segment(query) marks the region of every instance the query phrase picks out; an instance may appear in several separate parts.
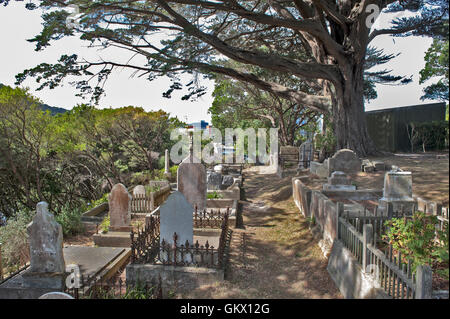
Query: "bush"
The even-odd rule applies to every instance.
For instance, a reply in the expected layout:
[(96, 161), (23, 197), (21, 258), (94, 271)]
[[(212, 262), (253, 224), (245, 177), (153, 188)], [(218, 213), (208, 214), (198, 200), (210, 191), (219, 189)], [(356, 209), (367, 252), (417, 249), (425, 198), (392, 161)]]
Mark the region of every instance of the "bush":
[(394, 218), (386, 222), (387, 230), (385, 237), (392, 246), (406, 258), (412, 261), (413, 271), (418, 265), (425, 264), (431, 265), (436, 262), (448, 263), (448, 230), (440, 231), (436, 232), (436, 224), (438, 224), (438, 220), (436, 216), (426, 214), (422, 212), (416, 212), (412, 218)]
[(5, 226), (0, 227), (0, 243), (2, 243), (2, 259), (3, 267), (9, 269), (13, 269), (24, 264), (29, 261), (29, 252), (28, 235), (25, 227), (32, 221), (32, 213), (24, 211), (19, 211), (15, 216), (8, 219)]
[(207, 195), (207, 199), (219, 199), (223, 198), (223, 195), (218, 193), (215, 191), (211, 193), (208, 193)]
[(110, 219), (109, 215), (105, 217), (100, 225), (101, 232), (103, 233), (107, 233), (109, 230), (110, 223)]
[(449, 132), (448, 121), (431, 121), (433, 122), (415, 123), (410, 123), (410, 126), (414, 126), (417, 133), (416, 139), (414, 142), (415, 146), (421, 146), (424, 153), (427, 150), (437, 150), (444, 149), (448, 147)]
[(84, 228), (81, 219), (82, 214), (85, 209), (79, 208), (74, 209), (66, 206), (61, 209), (63, 210), (55, 216), (56, 221), (62, 226), (63, 234), (65, 236), (75, 235), (84, 231)]
[(94, 201), (90, 204), (88, 204), (89, 208), (93, 208), (98, 206), (106, 202), (108, 202), (108, 199), (109, 193), (105, 193), (102, 197)]

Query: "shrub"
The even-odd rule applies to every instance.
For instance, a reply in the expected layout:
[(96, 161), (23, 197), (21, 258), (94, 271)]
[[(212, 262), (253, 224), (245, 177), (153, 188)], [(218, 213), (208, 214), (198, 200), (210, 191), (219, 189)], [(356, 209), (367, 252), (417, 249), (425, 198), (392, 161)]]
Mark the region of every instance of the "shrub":
[(216, 192), (218, 191), (213, 191), (215, 192), (209, 193), (207, 195), (207, 199), (219, 199), (223, 198), (223, 195), (218, 193)]
[(448, 234), (446, 229), (444, 232), (438, 231), (437, 235), (435, 226), (439, 221), (436, 216), (428, 215), (422, 212), (416, 212), (412, 218), (394, 218), (386, 222), (387, 230), (385, 237), (395, 250), (399, 251), (405, 258), (411, 259), (414, 271), (418, 265), (425, 264), (431, 265), (435, 262), (448, 262)]
[(29, 260), (29, 252), (28, 235), (25, 227), (32, 221), (32, 213), (24, 211), (19, 211), (15, 216), (8, 219), (5, 226), (0, 227), (0, 241), (2, 244), (2, 259), (3, 267), (11, 269), (22, 265)]
[(102, 233), (107, 233), (109, 230), (110, 223), (110, 219), (109, 215), (105, 217), (100, 225), (100, 230), (101, 228)]
[(83, 208), (72, 208), (65, 206), (60, 210), (62, 211), (55, 216), (56, 221), (62, 226), (63, 234), (65, 236), (75, 235), (84, 231), (84, 228), (81, 219), (82, 214), (84, 210)]
[(102, 197), (94, 201), (90, 204), (87, 205), (92, 207), (89, 208), (91, 208), (96, 207), (106, 202), (108, 202), (108, 199), (109, 193), (105, 193)]

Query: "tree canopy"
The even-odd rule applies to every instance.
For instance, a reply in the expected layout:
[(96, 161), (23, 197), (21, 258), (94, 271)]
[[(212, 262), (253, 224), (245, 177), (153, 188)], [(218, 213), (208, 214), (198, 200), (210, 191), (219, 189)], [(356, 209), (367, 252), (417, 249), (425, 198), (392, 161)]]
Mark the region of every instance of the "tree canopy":
[[(45, 0), (27, 3), (30, 10), (38, 6), (47, 9), (53, 9), (43, 13), (44, 27), (42, 32), (30, 41), (36, 43), (36, 50), (42, 50), (54, 41), (64, 37), (77, 35), (81, 38), (103, 48), (114, 47), (146, 58), (147, 63), (137, 64), (104, 58), (97, 61), (86, 61), (74, 54), (64, 55), (56, 64), (43, 64), (19, 74), (17, 79), (20, 84), (27, 76), (34, 76), (41, 86), (52, 88), (61, 83), (66, 76), (79, 76), (83, 79), (75, 83), (84, 95), (88, 93), (98, 99), (103, 93), (103, 84), (114, 69), (126, 67), (151, 80), (161, 76), (170, 76), (174, 83), (163, 95), (169, 97), (173, 91), (181, 89), (185, 84), (187, 91), (183, 98), (192, 98), (205, 93), (199, 81), (199, 74), (209, 77), (213, 74), (221, 74), (252, 85), (271, 94), (309, 108), (314, 111), (331, 115), (338, 148), (350, 147), (363, 156), (377, 150), (368, 135), (364, 113), (364, 64), (368, 46), (373, 39), (380, 35), (389, 34), (395, 36), (443, 34), (442, 19), (448, 19), (448, 0), (416, 0), (404, 1), (382, 0), (350, 0), (340, 1), (318, 0), (263, 0), (242, 1), (234, 0), (208, 1), (177, 0), (129, 1)], [(222, 65), (222, 60), (229, 60), (292, 76), (307, 82), (314, 90), (308, 94), (293, 87), (259, 77), (253, 73)], [(413, 14), (394, 19), (391, 27), (372, 30), (372, 22), (376, 16), (374, 8), (391, 12), (409, 12)], [(70, 13), (64, 9), (71, 5), (77, 5), (81, 16), (72, 27), (67, 24)], [(186, 83), (182, 83), (180, 74), (189, 74), (193, 78)]]

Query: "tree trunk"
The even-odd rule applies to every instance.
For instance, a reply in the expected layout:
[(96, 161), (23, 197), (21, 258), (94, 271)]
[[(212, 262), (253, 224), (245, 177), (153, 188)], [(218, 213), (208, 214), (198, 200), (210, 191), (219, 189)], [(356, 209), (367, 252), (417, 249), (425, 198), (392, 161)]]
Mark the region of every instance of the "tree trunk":
[(363, 81), (363, 63), (354, 63), (354, 66), (350, 69), (354, 70), (350, 76), (346, 76), (342, 82), (342, 90), (336, 90), (333, 106), (333, 124), (336, 137), (336, 145), (337, 149), (347, 148), (356, 152), (359, 157), (364, 157), (378, 153), (376, 147), (368, 133), (364, 108)]

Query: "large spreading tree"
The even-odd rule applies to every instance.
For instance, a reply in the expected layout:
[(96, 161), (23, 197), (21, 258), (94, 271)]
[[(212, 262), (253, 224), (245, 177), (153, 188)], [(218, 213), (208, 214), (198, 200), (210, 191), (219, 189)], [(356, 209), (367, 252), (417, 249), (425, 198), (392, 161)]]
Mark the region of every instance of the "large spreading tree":
[[(298, 103), (318, 112), (331, 115), (338, 148), (351, 148), (361, 156), (374, 153), (376, 149), (368, 134), (364, 113), (364, 83), (363, 79), (366, 51), (371, 41), (378, 36), (390, 34), (395, 36), (416, 35), (427, 35), (433, 32), (442, 32), (442, 19), (448, 19), (448, 0), (407, 0), (403, 1), (383, 0), (248, 0), (244, 1), (234, 0), (151, 0), (143, 1), (121, 0), (114, 1), (102, 0), (95, 1), (81, 0), (46, 0), (26, 3), (31, 10), (37, 6), (47, 9), (54, 9), (44, 13), (44, 27), (41, 33), (31, 40), (36, 43), (36, 49), (41, 50), (53, 41), (64, 37), (77, 35), (103, 47), (116, 47), (146, 58), (146, 63), (136, 64), (103, 58), (97, 61), (87, 61), (76, 55), (65, 55), (54, 65), (42, 64), (32, 69), (26, 70), (18, 76), (19, 83), (29, 76), (35, 76), (42, 86), (53, 87), (61, 83), (66, 76), (74, 75), (83, 77), (76, 85), (83, 93), (92, 93), (95, 98), (101, 96), (103, 83), (116, 68), (127, 67), (136, 71), (152, 80), (159, 76), (171, 76), (174, 83), (164, 95), (169, 97), (173, 90), (182, 88), (180, 73), (192, 74), (193, 79), (187, 83), (188, 91), (185, 98), (194, 97), (205, 93), (197, 80), (199, 72), (208, 75), (218, 73), (250, 84), (273, 95)], [(262, 79), (254, 74), (223, 66), (224, 59), (255, 66), (301, 79), (320, 89), (317, 93), (309, 94), (273, 81)], [(390, 27), (375, 30), (371, 29), (377, 9), (392, 12), (408, 11), (414, 13), (395, 19)], [(70, 5), (76, 5), (82, 17), (74, 23), (67, 23), (69, 14), (65, 9)]]

